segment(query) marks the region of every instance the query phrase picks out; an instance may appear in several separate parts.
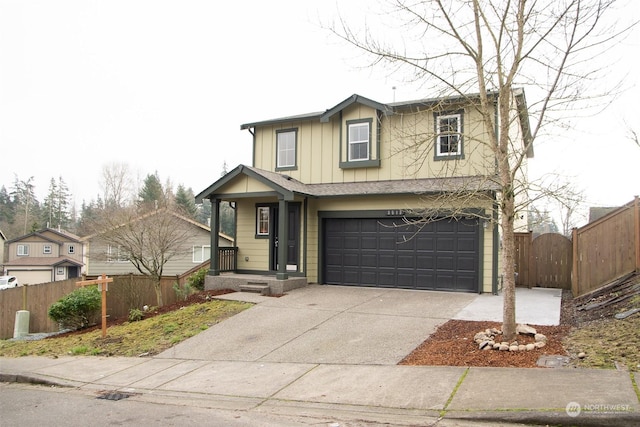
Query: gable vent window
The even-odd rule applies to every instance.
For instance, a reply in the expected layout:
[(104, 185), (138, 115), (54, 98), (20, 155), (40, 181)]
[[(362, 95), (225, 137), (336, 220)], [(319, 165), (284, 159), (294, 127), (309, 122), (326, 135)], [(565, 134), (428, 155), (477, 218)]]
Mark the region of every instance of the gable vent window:
[(291, 170), (296, 168), (296, 153), (297, 133), (297, 129), (289, 129), (276, 132), (277, 159), (276, 170)]
[(369, 160), (370, 130), (370, 125), (367, 121), (366, 123), (354, 123), (348, 125), (348, 147), (349, 145), (348, 157), (349, 161), (358, 161)]

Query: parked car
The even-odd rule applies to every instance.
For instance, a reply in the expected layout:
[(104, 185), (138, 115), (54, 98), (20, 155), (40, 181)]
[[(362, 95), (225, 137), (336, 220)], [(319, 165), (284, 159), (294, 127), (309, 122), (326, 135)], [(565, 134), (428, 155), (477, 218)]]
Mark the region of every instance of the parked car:
[(14, 276), (0, 276), (0, 290), (9, 288), (16, 287), (19, 285), (17, 278)]

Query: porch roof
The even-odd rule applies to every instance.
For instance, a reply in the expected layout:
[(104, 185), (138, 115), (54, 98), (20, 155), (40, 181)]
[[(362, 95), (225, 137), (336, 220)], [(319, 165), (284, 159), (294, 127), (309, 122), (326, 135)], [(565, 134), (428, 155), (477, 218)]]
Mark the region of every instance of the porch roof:
[(461, 193), (483, 191), (496, 191), (500, 189), (495, 177), (478, 176), (396, 180), (340, 183), (305, 184), (285, 174), (278, 173), (247, 166), (241, 165), (196, 196), (196, 200), (200, 201), (215, 194), (218, 189), (235, 177), (241, 174), (253, 177), (282, 195), (291, 197), (295, 194), (317, 198), (374, 195), (412, 194), (427, 194), (453, 192)]
[(30, 266), (37, 267), (53, 267), (66, 265), (67, 266), (82, 266), (83, 264), (79, 262), (69, 258), (65, 257), (26, 257), (20, 258), (4, 263), (5, 266), (20, 267), (26, 267)]

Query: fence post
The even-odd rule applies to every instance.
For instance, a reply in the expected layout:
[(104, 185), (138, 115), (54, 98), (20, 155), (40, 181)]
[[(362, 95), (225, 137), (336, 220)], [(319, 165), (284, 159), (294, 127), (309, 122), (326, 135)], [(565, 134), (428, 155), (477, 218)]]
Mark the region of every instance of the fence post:
[(640, 272), (640, 204), (639, 197), (635, 195), (634, 200), (634, 219), (635, 223), (634, 227), (635, 231), (635, 247), (636, 257), (635, 268), (636, 272)]
[(572, 264), (571, 285), (572, 293), (574, 297), (579, 296), (578, 289), (578, 234), (577, 229), (575, 226), (572, 230)]

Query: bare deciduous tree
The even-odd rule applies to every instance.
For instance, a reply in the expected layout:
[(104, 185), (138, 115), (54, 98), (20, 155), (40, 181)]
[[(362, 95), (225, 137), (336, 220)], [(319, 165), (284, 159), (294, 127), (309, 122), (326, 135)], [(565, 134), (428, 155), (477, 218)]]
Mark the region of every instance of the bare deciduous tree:
[[(568, 109), (593, 104), (612, 90), (599, 79), (607, 69), (594, 60), (628, 31), (629, 26), (617, 30), (615, 23), (605, 22), (605, 16), (617, 4), (615, 0), (492, 1), (488, 0), (414, 1), (395, 0), (388, 2), (392, 9), (382, 12), (387, 27), (383, 35), (376, 35), (368, 26), (359, 31), (353, 22), (347, 23), (344, 18), (331, 28), (332, 32), (372, 58), (371, 66), (388, 65), (393, 73), (408, 70), (411, 80), (419, 82), (431, 97), (460, 97), (466, 99), (479, 115), (488, 135), (486, 141), (496, 167), (495, 182), (499, 196), (498, 205), (502, 244), (503, 294), (503, 333), (507, 341), (515, 336), (515, 254), (514, 221), (523, 215), (527, 204), (518, 205), (519, 196), (527, 196), (528, 190), (525, 169), (526, 159), (535, 141), (549, 123), (558, 124)], [(528, 112), (532, 124), (527, 135), (514, 136), (510, 132), (516, 100), (514, 95), (519, 87), (525, 87), (529, 95)], [(596, 81), (600, 87), (597, 94), (590, 89)], [(421, 139), (416, 137), (416, 152), (420, 152)], [(456, 171), (442, 170), (442, 177)]]
[(157, 299), (158, 306), (163, 306), (163, 300), (161, 290), (161, 281), (164, 267), (171, 259), (190, 254), (192, 250), (191, 242), (196, 233), (193, 221), (169, 209), (161, 209), (141, 214), (135, 206), (108, 211), (92, 225), (96, 231), (91, 238), (96, 243), (91, 246), (89, 253), (89, 257), (99, 261), (126, 260), (132, 263), (136, 270), (153, 281)]
[(113, 162), (103, 166), (102, 171), (102, 178), (100, 183), (103, 191), (104, 202), (107, 207), (124, 207), (133, 199), (134, 191), (134, 185), (132, 176), (128, 163)]

